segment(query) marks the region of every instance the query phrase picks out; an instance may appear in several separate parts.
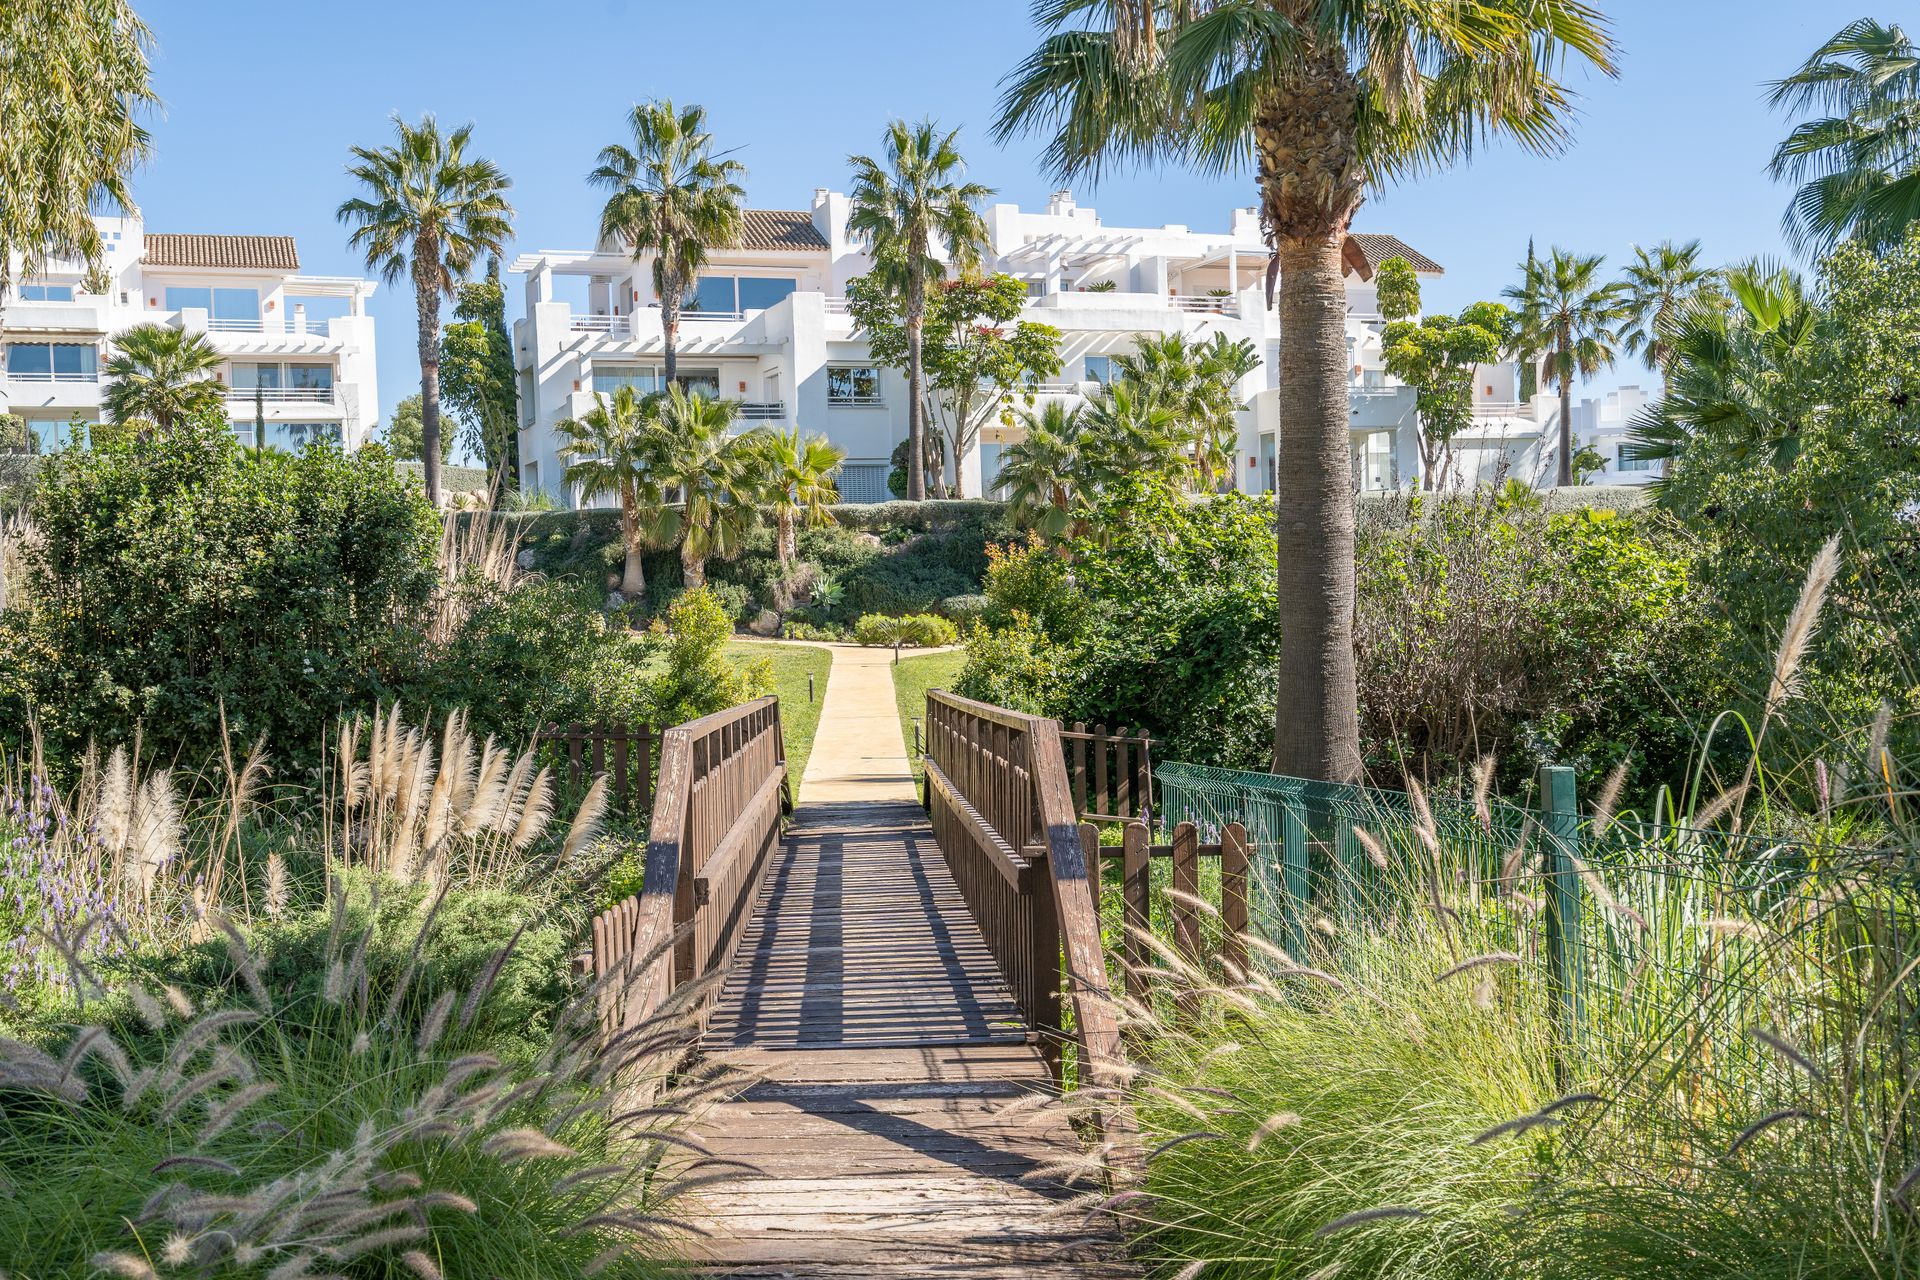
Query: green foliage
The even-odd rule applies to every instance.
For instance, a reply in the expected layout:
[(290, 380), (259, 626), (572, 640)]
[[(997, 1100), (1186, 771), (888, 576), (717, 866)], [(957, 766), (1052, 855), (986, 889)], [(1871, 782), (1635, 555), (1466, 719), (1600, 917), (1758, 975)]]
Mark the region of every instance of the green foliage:
[(897, 617), (875, 614), (860, 617), (854, 627), (855, 640), (861, 645), (886, 647), (898, 644), (905, 647), (940, 647), (954, 644), (958, 638), (958, 631), (952, 621), (938, 615), (922, 614)]
[[(1723, 346), (1697, 351), (1682, 346), (1669, 422), (1676, 455), (1657, 500), (1702, 534), (1697, 570), (1733, 629), (1733, 655), (1750, 708), (1764, 698), (1780, 633), (1818, 546), (1835, 533), (1842, 535), (1842, 566), (1801, 669), (1807, 697), (1790, 706), (1778, 753), (1796, 760), (1840, 736), (1857, 742), (1883, 702), (1892, 710), (1895, 754), (1911, 750), (1920, 716), (1920, 679), (1911, 656), (1920, 650), (1920, 520), (1915, 504), (1920, 486), (1920, 343), (1920, 230), (1883, 256), (1846, 244), (1822, 265), (1818, 294), (1801, 305), (1777, 289), (1750, 297), (1736, 285), (1737, 310)], [(1778, 310), (1762, 307), (1771, 294), (1779, 297)]]
[(940, 615), (953, 621), (958, 627), (965, 628), (984, 617), (990, 606), (986, 596), (977, 592), (944, 598), (939, 604), (938, 611)]
[[(403, 398), (395, 407), (387, 428), (385, 442), (394, 457), (402, 461), (423, 461), (422, 397), (416, 393)], [(442, 431), (439, 443), (439, 460), (444, 465), (451, 461), (454, 445), (453, 433)]]
[(113, 352), (104, 365), (103, 409), (113, 422), (127, 427), (146, 423), (166, 431), (191, 418), (223, 414), (227, 388), (212, 375), (224, 359), (204, 334), (157, 324), (140, 324), (114, 336)]
[(770, 663), (763, 658), (738, 669), (726, 659), (724, 649), (733, 632), (733, 619), (724, 603), (710, 589), (696, 588), (680, 595), (668, 611), (664, 626), (656, 628), (655, 641), (660, 645), (664, 669), (653, 679), (649, 695), (653, 723), (664, 726), (679, 724), (772, 693), (774, 677)]
[(1388, 258), (1380, 264), (1375, 274), (1376, 297), (1380, 314), (1389, 322), (1403, 321), (1421, 313), (1421, 295), (1418, 277), (1410, 263), (1404, 258), (1396, 255)]
[(1399, 321), (1388, 324), (1382, 336), (1387, 371), (1414, 389), (1421, 430), (1422, 474), (1428, 490), (1444, 480), (1439, 474), (1451, 460), (1451, 440), (1472, 421), (1472, 399), (1476, 366), (1497, 360), (1509, 344), (1514, 324), (1512, 313), (1500, 304), (1481, 301), (1455, 316), (1427, 315), (1417, 323)]
[(49, 740), (70, 754), (90, 740), (126, 741), (140, 724), (149, 750), (197, 763), (219, 747), (222, 706), (230, 729), (243, 742), (265, 732), (283, 753), (317, 749), (324, 726), (343, 711), (367, 706), (403, 685), (419, 661), (421, 636), (436, 580), (433, 565), (439, 530), (433, 512), (397, 477), (383, 449), (347, 456), (323, 443), (296, 455), (244, 450), (218, 414), (164, 433), (52, 455), (30, 503), (40, 538), (27, 552), (27, 599), (9, 618), (12, 654), (0, 683), (8, 733), (21, 732), (27, 706), (36, 707)]
[(11, 413), (0, 413), (0, 453), (30, 454), (38, 452), (38, 439), (25, 418)]
[(470, 456), (481, 459), (502, 489), (516, 488), (518, 472), (518, 388), (510, 337), (505, 316), (505, 294), (499, 278), (499, 257), (490, 258), (485, 279), (461, 285), (455, 297), (455, 322), (446, 328), (441, 341), (441, 387), (446, 402), (462, 420), (462, 437)]

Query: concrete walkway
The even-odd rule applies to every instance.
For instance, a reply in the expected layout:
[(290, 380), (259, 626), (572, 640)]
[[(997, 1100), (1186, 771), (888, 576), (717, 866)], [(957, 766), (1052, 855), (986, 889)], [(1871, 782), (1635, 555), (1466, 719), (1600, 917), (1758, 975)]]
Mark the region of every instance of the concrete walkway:
[(892, 649), (831, 643), (833, 658), (818, 727), (797, 798), (800, 808), (870, 802), (917, 802), (918, 798), (900, 724), (892, 672)]

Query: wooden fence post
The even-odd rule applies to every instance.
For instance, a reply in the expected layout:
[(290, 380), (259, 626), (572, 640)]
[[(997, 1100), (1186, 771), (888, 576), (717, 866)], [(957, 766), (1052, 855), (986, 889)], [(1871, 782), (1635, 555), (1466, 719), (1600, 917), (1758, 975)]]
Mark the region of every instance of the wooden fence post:
[(1246, 933), (1249, 926), (1248, 881), (1248, 842), (1245, 827), (1238, 821), (1227, 825), (1221, 836), (1221, 883), (1223, 928), (1222, 959), (1228, 967), (1230, 981), (1241, 982), (1246, 978), (1248, 961)]
[(1147, 962), (1147, 948), (1143, 940), (1133, 931), (1150, 932), (1150, 832), (1142, 822), (1128, 822), (1123, 832), (1123, 919), (1127, 929), (1123, 937), (1123, 956), (1126, 967), (1126, 990), (1130, 996), (1143, 1000), (1148, 998), (1151, 990), (1143, 970)]
[(1571, 1073), (1568, 1055), (1578, 1038), (1582, 1012), (1582, 973), (1578, 953), (1581, 937), (1581, 885), (1575, 864), (1579, 843), (1579, 825), (1574, 772), (1567, 766), (1545, 765), (1539, 769), (1540, 821), (1546, 836), (1549, 904), (1546, 919), (1546, 947), (1549, 976), (1559, 1026), (1554, 1056), (1556, 1079), (1561, 1089), (1569, 1086)]

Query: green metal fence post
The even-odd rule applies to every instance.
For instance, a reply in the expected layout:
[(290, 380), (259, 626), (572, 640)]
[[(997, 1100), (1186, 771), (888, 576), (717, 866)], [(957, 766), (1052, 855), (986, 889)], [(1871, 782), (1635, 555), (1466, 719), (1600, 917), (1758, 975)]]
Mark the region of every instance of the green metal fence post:
[(1555, 1065), (1556, 1078), (1561, 1088), (1568, 1087), (1571, 1075), (1568, 1054), (1577, 1041), (1582, 1013), (1582, 973), (1578, 953), (1581, 936), (1581, 885), (1575, 864), (1580, 838), (1574, 771), (1567, 766), (1545, 765), (1539, 769), (1540, 821), (1546, 836), (1546, 864), (1549, 899), (1546, 921), (1546, 953), (1558, 1025)]
[(1307, 912), (1310, 896), (1308, 869), (1308, 832), (1304, 821), (1295, 804), (1283, 804), (1281, 808), (1282, 890), (1287, 948), (1297, 963), (1309, 963), (1304, 954), (1308, 926)]

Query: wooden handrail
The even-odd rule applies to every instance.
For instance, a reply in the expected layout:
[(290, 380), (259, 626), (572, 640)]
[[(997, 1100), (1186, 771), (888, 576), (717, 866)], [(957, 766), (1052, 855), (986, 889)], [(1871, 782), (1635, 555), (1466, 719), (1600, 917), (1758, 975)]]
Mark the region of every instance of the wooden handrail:
[(1069, 783), (1058, 722), (935, 691), (928, 694), (926, 759), (928, 808), (939, 846), (999, 967), (1030, 1026), (1040, 1032), (1058, 1080), (1065, 1081), (1060, 1054), (1062, 972), (1073, 1015), (1072, 1039), (1078, 1051), (1079, 1081), (1115, 1100), (1098, 1107), (1109, 1162), (1130, 1169), (1138, 1163), (1137, 1133), (1120, 1098), (1130, 1077), (1100, 939), (1094, 829), (1080, 825)]
[(644, 1023), (684, 985), (722, 970), (730, 961), (778, 837), (786, 800), (786, 764), (778, 699), (767, 697), (668, 729), (662, 736), (658, 778), (640, 891), (598, 915), (592, 923), (592, 972), (602, 985), (602, 1027), (609, 1038)]

